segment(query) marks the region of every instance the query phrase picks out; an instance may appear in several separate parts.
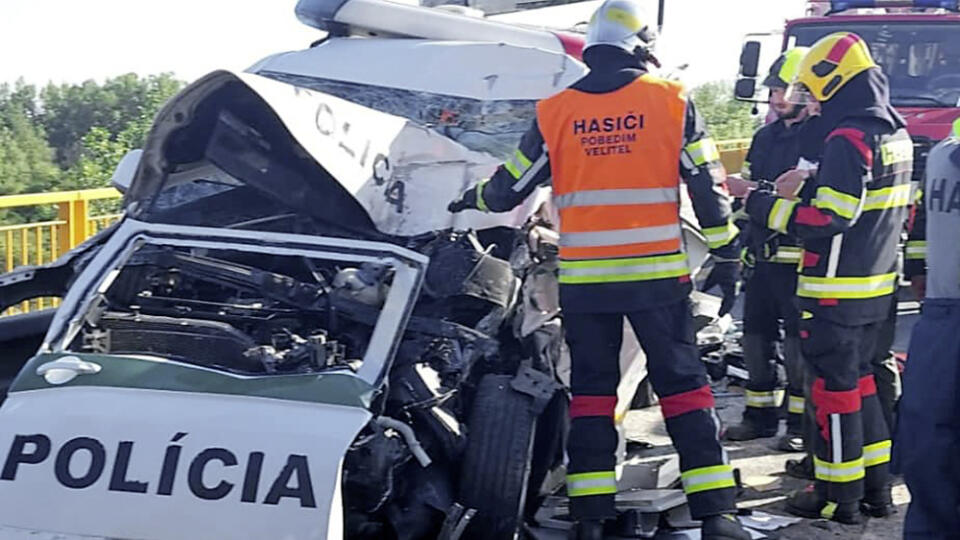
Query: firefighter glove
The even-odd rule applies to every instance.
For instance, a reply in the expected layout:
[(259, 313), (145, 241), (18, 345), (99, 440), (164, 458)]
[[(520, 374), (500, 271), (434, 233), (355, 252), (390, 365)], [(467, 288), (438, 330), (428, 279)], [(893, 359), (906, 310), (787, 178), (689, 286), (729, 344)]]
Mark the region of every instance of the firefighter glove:
[(450, 213), (458, 213), (466, 210), (475, 209), (479, 209), (477, 202), (477, 188), (473, 187), (464, 192), (460, 197), (449, 204), (447, 208)]
[(725, 315), (731, 311), (739, 293), (740, 283), (740, 262), (736, 260), (718, 260), (714, 265), (704, 285), (703, 291), (708, 290), (715, 286), (719, 286), (722, 294), (722, 301), (719, 314), (721, 316)]

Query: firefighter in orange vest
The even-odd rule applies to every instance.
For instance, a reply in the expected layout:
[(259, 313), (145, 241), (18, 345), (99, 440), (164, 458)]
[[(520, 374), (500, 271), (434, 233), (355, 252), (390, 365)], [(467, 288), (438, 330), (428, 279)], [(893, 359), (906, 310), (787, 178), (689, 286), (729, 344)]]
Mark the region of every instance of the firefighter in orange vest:
[(552, 183), (553, 199), (560, 212), (560, 291), (566, 335), (572, 358), (569, 452), (567, 487), (577, 538), (601, 538), (604, 522), (615, 518), (617, 433), (614, 424), (623, 318), (627, 316), (647, 356), (651, 381), (659, 396), (668, 431), (681, 458), (682, 482), (693, 517), (701, 520), (704, 540), (750, 539), (735, 518), (735, 481), (732, 468), (718, 438), (720, 427), (705, 369), (699, 358), (688, 297), (691, 290), (690, 272), (682, 240), (679, 213), (681, 176), (685, 181), (703, 231), (717, 261), (711, 277), (725, 293), (725, 310), (732, 304), (739, 267), (729, 196), (723, 185), (726, 176), (715, 145), (680, 84), (655, 77), (645, 70), (646, 63), (657, 63), (650, 50), (655, 37), (632, 0), (606, 0), (594, 15), (588, 29), (584, 59), (592, 71), (571, 87), (538, 103), (536, 122), (524, 136), (515, 155), (490, 178), (465, 192), (449, 209), (501, 212), (516, 207), (540, 185)]
[(801, 311), (800, 331), (803, 357), (815, 374), (811, 392), (818, 430), (814, 443), (815, 486), (788, 499), (788, 510), (798, 515), (850, 523), (861, 522), (860, 510), (874, 516), (887, 516), (892, 510), (889, 485), (890, 437), (877, 394), (872, 365), (883, 324), (888, 317), (897, 281), (898, 240), (911, 198), (913, 146), (901, 116), (889, 104), (889, 86), (862, 37), (842, 31), (817, 41), (803, 60), (788, 94), (805, 96), (788, 98), (797, 103), (815, 100), (821, 104), (820, 126), (826, 135), (811, 202), (783, 198), (759, 189), (748, 194), (746, 211), (754, 221), (776, 231), (798, 236), (805, 246), (797, 288)]

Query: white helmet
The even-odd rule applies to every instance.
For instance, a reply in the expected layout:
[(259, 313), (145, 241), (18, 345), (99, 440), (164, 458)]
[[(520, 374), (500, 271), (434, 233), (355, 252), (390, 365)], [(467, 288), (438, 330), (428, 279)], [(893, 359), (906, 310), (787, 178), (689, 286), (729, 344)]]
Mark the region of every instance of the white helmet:
[(622, 49), (632, 54), (639, 48), (651, 50), (656, 39), (656, 31), (648, 25), (646, 15), (641, 7), (633, 0), (606, 0), (593, 15), (588, 26), (585, 45), (585, 50), (595, 45), (611, 45)]

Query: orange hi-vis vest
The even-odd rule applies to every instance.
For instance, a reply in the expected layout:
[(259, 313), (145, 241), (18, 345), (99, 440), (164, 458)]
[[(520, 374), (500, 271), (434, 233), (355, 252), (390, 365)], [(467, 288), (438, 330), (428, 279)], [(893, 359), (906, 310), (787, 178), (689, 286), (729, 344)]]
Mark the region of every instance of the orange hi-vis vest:
[(569, 285), (642, 281), (686, 276), (689, 272), (683, 248), (679, 209), (680, 157), (683, 145), (686, 102), (681, 85), (646, 74), (612, 93), (594, 94), (569, 89), (538, 103), (537, 117), (550, 159), (554, 200), (560, 214), (560, 283)]

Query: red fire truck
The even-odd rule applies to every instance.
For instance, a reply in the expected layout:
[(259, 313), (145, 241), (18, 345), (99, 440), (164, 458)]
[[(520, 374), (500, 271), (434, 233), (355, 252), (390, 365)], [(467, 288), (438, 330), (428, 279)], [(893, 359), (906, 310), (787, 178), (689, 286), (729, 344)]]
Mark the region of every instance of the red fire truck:
[[(845, 31), (857, 33), (868, 42), (874, 57), (890, 80), (892, 104), (907, 118), (910, 133), (914, 140), (917, 160), (915, 178), (920, 178), (927, 153), (931, 146), (948, 135), (953, 121), (960, 116), (960, 0), (833, 0), (808, 2), (807, 17), (788, 21), (785, 27), (780, 51), (796, 46), (809, 46), (822, 37), (835, 32)], [(757, 79), (768, 66), (760, 66), (762, 39), (747, 39), (741, 55), (740, 77), (736, 92), (738, 99), (753, 101), (757, 90)]]

